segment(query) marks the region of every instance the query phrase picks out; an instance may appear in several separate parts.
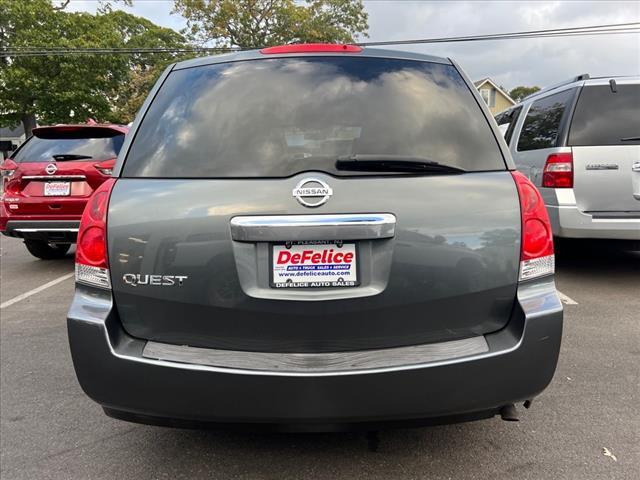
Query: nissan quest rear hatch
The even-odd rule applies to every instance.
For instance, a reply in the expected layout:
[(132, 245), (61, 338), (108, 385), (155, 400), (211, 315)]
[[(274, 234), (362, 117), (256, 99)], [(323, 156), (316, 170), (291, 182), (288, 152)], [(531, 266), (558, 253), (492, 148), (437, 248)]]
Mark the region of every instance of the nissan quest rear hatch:
[(250, 423), (302, 429), (350, 428), (379, 421), (450, 422), (492, 417), (516, 419), (515, 402), (529, 402), (549, 384), (555, 370), (561, 338), (562, 308), (555, 291), (553, 246), (548, 216), (538, 190), (522, 175), (513, 171), (513, 161), (485, 105), (462, 70), (449, 59), (346, 45), (291, 45), (191, 60), (170, 66), (155, 86), (132, 127), (115, 166), (114, 177), (100, 187), (85, 210), (80, 228), (76, 261), (76, 292), (67, 318), (74, 367), (83, 388), (112, 417), (154, 424)]

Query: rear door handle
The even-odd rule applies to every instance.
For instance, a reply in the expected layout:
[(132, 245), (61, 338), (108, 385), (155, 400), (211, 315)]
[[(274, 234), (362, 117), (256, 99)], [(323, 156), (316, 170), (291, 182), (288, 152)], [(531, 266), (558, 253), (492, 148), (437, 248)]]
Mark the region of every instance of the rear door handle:
[(343, 214), (299, 215), (255, 216), (240, 216), (232, 218), (230, 223), (232, 239), (237, 241), (252, 242), (325, 240), (361, 240), (391, 238), (395, 235), (396, 217), (392, 214), (383, 213), (379, 214)]
[(640, 172), (640, 162), (635, 162), (632, 166), (632, 171), (636, 172)]

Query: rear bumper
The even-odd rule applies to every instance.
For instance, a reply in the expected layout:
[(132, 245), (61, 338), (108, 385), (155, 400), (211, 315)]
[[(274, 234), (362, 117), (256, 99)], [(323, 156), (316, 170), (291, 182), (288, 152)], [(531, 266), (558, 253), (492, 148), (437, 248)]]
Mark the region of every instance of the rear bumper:
[(520, 286), (518, 294), (519, 300), (509, 323), (503, 330), (484, 336), (489, 351), (450, 359), (445, 358), (390, 367), (322, 372), (252, 370), (145, 358), (142, 353), (147, 342), (131, 337), (122, 329), (109, 292), (78, 285), (68, 316), (68, 330), (72, 356), (79, 381), (86, 394), (102, 405), (111, 416), (148, 423), (189, 425), (193, 423), (242, 423), (277, 425), (295, 429), (331, 429), (377, 422), (400, 421), (420, 421), (437, 424), (442, 418), (454, 421), (488, 417), (496, 414), (501, 406), (531, 399), (540, 393), (552, 379), (556, 366), (562, 333), (562, 310), (552, 278)]
[(613, 215), (609, 216), (604, 215), (596, 216), (581, 211), (575, 206), (567, 206), (547, 205), (552, 225), (554, 235), (558, 237), (571, 238), (611, 239), (624, 240), (640, 240), (640, 214), (636, 217), (632, 216), (622, 217)]
[(549, 214), (554, 236), (565, 238), (601, 239), (622, 240), (640, 240), (640, 212), (602, 212), (594, 214), (580, 210), (576, 201), (574, 190), (570, 188), (540, 188)]
[(45, 241), (51, 243), (76, 243), (80, 220), (10, 220), (6, 223), (5, 228), (2, 232), (5, 236), (16, 237), (31, 240), (36, 240)]

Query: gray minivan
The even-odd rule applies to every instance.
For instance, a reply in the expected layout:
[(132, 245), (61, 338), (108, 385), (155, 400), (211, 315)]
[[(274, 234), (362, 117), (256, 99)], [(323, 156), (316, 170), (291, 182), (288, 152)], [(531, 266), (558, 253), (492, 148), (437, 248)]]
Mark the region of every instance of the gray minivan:
[(548, 216), (538, 190), (514, 168), (508, 149), (481, 98), (461, 69), (449, 59), (346, 45), (290, 45), (190, 60), (170, 66), (157, 82), (133, 124), (110, 179), (93, 195), (81, 221), (76, 259), (76, 291), (67, 318), (73, 364), (83, 390), (114, 418), (161, 425), (259, 424), (302, 431), (368, 427), (374, 422), (442, 423), (493, 417), (516, 418), (514, 403), (529, 402), (544, 390), (554, 375), (561, 341), (562, 307), (555, 290), (553, 244)]

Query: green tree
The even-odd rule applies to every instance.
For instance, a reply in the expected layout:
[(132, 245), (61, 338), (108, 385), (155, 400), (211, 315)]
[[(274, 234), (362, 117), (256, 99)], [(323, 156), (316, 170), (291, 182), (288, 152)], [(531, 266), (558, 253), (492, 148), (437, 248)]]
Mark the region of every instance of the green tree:
[[(13, 126), (22, 123), (28, 136), (37, 121), (45, 124), (83, 121), (89, 117), (104, 120), (128, 122), (132, 117), (127, 91), (130, 87), (130, 79), (134, 72), (158, 71), (173, 59), (173, 54), (126, 54), (95, 55), (0, 56), (0, 126)], [(164, 47), (179, 47), (184, 45), (184, 38), (172, 30), (156, 26), (152, 22), (121, 11), (112, 11), (107, 2), (97, 15), (64, 12), (65, 1), (53, 3), (49, 0), (32, 0), (26, 1), (0, 0), (0, 48), (53, 47), (73, 48)]]
[(529, 95), (530, 95), (540, 90), (540, 87), (536, 86), (529, 87), (523, 86), (519, 86), (512, 89), (509, 93), (509, 95), (514, 101), (519, 102)]
[[(123, 56), (128, 64), (126, 81), (121, 83), (113, 102), (111, 112), (105, 118), (112, 121), (126, 123), (132, 121), (147, 95), (164, 69), (171, 63), (185, 59), (185, 53), (155, 53), (141, 53)], [(188, 46), (183, 36), (171, 29), (158, 26), (146, 19), (134, 16), (118, 10), (105, 14), (123, 40), (122, 46), (128, 48), (156, 48), (179, 49)]]
[(303, 3), (292, 0), (175, 0), (174, 13), (178, 13), (186, 18), (188, 26), (186, 30), (194, 41), (200, 44), (212, 43), (216, 46), (225, 47), (236, 46), (246, 48), (255, 48), (279, 44), (317, 42), (328, 42), (347, 43), (354, 42), (357, 35), (367, 36), (368, 25), (367, 21), (368, 17), (361, 0), (307, 0)]

